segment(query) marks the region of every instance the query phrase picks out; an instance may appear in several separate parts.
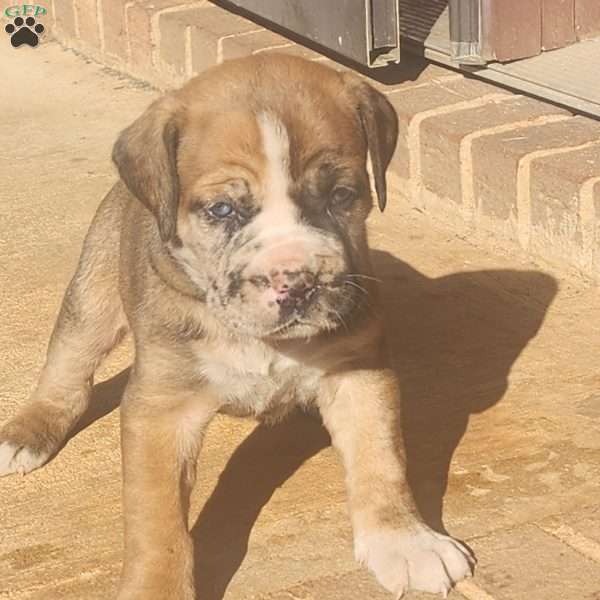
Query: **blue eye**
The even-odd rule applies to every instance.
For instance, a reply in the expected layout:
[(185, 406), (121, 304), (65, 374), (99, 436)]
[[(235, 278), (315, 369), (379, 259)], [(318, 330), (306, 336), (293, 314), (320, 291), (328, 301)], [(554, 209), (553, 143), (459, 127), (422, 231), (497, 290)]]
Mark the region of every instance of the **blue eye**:
[(234, 208), (229, 202), (219, 201), (214, 204), (210, 206), (208, 210), (211, 215), (220, 219), (228, 217), (234, 213)]

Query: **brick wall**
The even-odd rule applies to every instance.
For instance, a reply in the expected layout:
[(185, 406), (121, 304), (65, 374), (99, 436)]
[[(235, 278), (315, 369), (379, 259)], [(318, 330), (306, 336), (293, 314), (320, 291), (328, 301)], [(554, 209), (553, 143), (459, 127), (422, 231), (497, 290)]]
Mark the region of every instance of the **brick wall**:
[[(483, 239), (501, 249), (509, 246), (566, 271), (600, 282), (600, 123), (545, 103), (511, 93), (443, 68), (413, 62), (406, 68), (405, 81), (392, 85), (373, 83), (389, 97), (400, 117), (400, 139), (389, 177), (391, 185), (410, 203), (460, 234)], [(147, 81), (161, 89), (176, 86), (197, 73), (227, 59), (260, 52), (285, 51), (341, 67), (321, 55), (204, 0), (185, 2), (170, 0), (53, 0), (53, 33), (60, 42), (110, 66)]]

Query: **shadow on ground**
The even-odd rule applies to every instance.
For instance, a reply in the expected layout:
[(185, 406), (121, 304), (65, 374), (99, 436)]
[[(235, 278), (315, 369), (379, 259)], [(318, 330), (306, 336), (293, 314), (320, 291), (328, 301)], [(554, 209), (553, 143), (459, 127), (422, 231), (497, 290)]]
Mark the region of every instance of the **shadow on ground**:
[[(558, 288), (554, 279), (540, 272), (506, 270), (461, 272), (432, 280), (386, 252), (374, 252), (376, 274), (382, 279), (382, 290), (392, 355), (402, 386), (403, 435), (406, 443), (408, 478), (420, 511), (431, 526), (443, 532), (442, 510), (451, 459), (467, 428), (470, 414), (484, 411), (498, 403), (506, 392), (511, 366), (539, 329)], [(199, 600), (222, 600), (229, 583), (243, 560), (252, 528), (261, 510), (275, 491), (308, 459), (330, 444), (329, 437), (319, 421), (304, 415), (296, 416), (276, 426), (259, 425), (234, 452), (192, 529), (196, 547)], [(84, 416), (78, 431), (115, 408), (127, 379), (126, 371), (94, 388), (97, 401), (92, 413)]]
[[(482, 412), (499, 402), (505, 393), (511, 366), (540, 327), (558, 288), (554, 279), (540, 272), (494, 271), (463, 272), (436, 279), (430, 279), (388, 253), (376, 252), (374, 258), (377, 275), (383, 279), (382, 288), (392, 355), (402, 383), (403, 434), (406, 442), (409, 481), (421, 513), (432, 527), (444, 532), (442, 510), (452, 456), (467, 428), (470, 414)], [(197, 586), (200, 600), (222, 600), (229, 583), (243, 560), (254, 521), (275, 490), (308, 459), (329, 444), (329, 438), (320, 423), (305, 416), (299, 416), (274, 427), (261, 426), (255, 429), (234, 453), (192, 531), (197, 547)]]

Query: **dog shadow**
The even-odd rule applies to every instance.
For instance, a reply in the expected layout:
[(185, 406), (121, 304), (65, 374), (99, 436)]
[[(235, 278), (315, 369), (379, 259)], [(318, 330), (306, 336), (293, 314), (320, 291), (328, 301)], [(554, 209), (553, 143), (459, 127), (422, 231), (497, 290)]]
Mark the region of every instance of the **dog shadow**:
[[(381, 290), (391, 355), (401, 383), (402, 432), (406, 447), (408, 480), (419, 510), (428, 524), (436, 530), (445, 532), (442, 516), (450, 464), (455, 451), (467, 429), (470, 415), (483, 412), (499, 402), (506, 391), (512, 365), (542, 325), (546, 313), (558, 290), (557, 282), (548, 275), (534, 271), (495, 270), (462, 272), (431, 279), (387, 252), (373, 252), (376, 275), (382, 280)], [(230, 582), (244, 559), (252, 528), (258, 516), (275, 491), (306, 461), (330, 444), (329, 436), (318, 419), (298, 414), (275, 426), (258, 425), (233, 453), (192, 529), (196, 550), (196, 574), (200, 600), (222, 600)], [(78, 430), (83, 429), (118, 405), (128, 374), (125, 370), (111, 380), (95, 386), (92, 412), (83, 416)]]
[(93, 386), (91, 399), (88, 408), (80, 418), (76, 425), (70, 433), (65, 443), (80, 433), (96, 421), (108, 415), (120, 406), (125, 389), (128, 383), (131, 367), (127, 367), (109, 379)]
[[(403, 436), (406, 444), (408, 480), (419, 509), (427, 523), (436, 530), (446, 532), (441, 518), (451, 458), (467, 428), (470, 414), (484, 412), (500, 401), (506, 390), (511, 366), (539, 329), (558, 288), (554, 278), (539, 272), (506, 270), (463, 272), (431, 279), (386, 252), (374, 252), (376, 274), (383, 280), (381, 286), (391, 353), (402, 387), (401, 403)], [(258, 426), (235, 451), (192, 529), (197, 551), (196, 574), (200, 600), (222, 600), (228, 585), (243, 561), (252, 527), (262, 508), (277, 488), (307, 460), (329, 444), (330, 438), (318, 420), (299, 415), (276, 426)]]
[(376, 251), (374, 258), (377, 275), (384, 281), (381, 285), (393, 365), (399, 376), (401, 388), (402, 433), (406, 448), (408, 481), (420, 512), (427, 523), (436, 530), (447, 533), (442, 520), (443, 504), (452, 457), (467, 429), (470, 415), (483, 412), (497, 404), (505, 394), (512, 365), (541, 327), (546, 313), (558, 291), (557, 280), (546, 274), (534, 271), (497, 270), (460, 272), (434, 279), (430, 279), (388, 253)]

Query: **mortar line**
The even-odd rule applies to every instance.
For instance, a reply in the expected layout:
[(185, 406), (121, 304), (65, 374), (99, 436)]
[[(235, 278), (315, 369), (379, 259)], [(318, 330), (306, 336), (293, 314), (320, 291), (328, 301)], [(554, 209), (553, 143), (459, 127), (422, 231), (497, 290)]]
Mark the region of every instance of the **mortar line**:
[[(202, 2), (190, 3), (164, 8), (157, 11), (151, 15), (150, 23), (151, 27), (151, 48), (152, 46), (151, 56), (152, 66), (158, 66), (160, 62), (160, 46), (161, 42), (160, 23), (160, 16), (168, 14), (172, 14), (188, 10), (195, 9), (206, 8), (213, 5), (207, 5), (206, 0)], [(190, 27), (189, 25), (185, 27)]]
[(216, 64), (221, 64), (224, 60), (223, 56), (224, 52), (223, 44), (225, 40), (233, 38), (240, 37), (257, 33), (266, 30), (263, 28), (259, 28), (248, 31), (239, 33), (231, 34), (224, 36), (220, 37), (217, 41), (217, 59)]
[(572, 527), (565, 525), (561, 525), (557, 527), (550, 527), (534, 524), (540, 529), (556, 538), (587, 558), (597, 563), (600, 563), (600, 544), (597, 542), (588, 538), (582, 534), (576, 531)]
[(417, 114), (413, 117), (408, 126), (407, 141), (409, 160), (409, 178), (411, 193), (414, 202), (417, 206), (421, 206), (421, 192), (422, 188), (421, 173), (422, 168), (421, 163), (421, 155), (420, 148), (421, 144), (420, 135), (421, 125), (426, 119), (444, 115), (472, 108), (478, 108), (491, 103), (508, 101), (514, 97), (504, 93), (491, 93), (474, 99), (461, 101), (448, 105), (427, 110)]
[(401, 87), (396, 89), (388, 90), (384, 90), (382, 93), (387, 96), (394, 94), (399, 93), (405, 92), (426, 87), (430, 87), (443, 82), (443, 83), (450, 82), (464, 78), (463, 74), (453, 74), (439, 77), (430, 81), (408, 86)]
[(596, 222), (594, 195), (594, 189), (596, 185), (600, 183), (600, 176), (593, 176), (584, 181), (581, 186), (579, 192), (579, 212), (582, 237), (583, 250), (587, 267), (591, 272), (593, 269), (594, 257), (596, 250), (596, 242), (595, 238)]
[(130, 8), (136, 4), (135, 0), (131, 0), (128, 2), (126, 2), (123, 8), (124, 14), (124, 30), (126, 42), (126, 46), (127, 62), (129, 65), (132, 61), (132, 53), (131, 42), (129, 32), (129, 18), (128, 13)]
[(52, 18), (53, 28), (56, 29), (57, 22), (56, 13), (55, 0), (51, 0), (52, 14)]
[[(546, 115), (532, 119), (527, 119), (485, 128), (468, 134), (460, 141), (459, 149), (460, 179), (461, 189), (462, 209), (464, 213), (464, 218), (468, 222), (473, 220), (479, 208), (476, 204), (474, 189), (474, 177), (472, 147), (474, 140), (494, 135), (516, 131), (527, 128), (551, 123), (572, 118), (571, 115), (560, 115)], [(517, 96), (519, 99), (523, 96)]]
[(193, 67), (192, 42), (192, 37), (191, 32), (192, 30), (191, 25), (187, 25), (185, 29), (184, 36), (184, 68), (185, 74), (188, 79), (194, 76)]
[(100, 50), (101, 54), (105, 54), (105, 33), (103, 15), (103, 0), (97, 0), (96, 7), (96, 15), (98, 27), (98, 31), (100, 42)]
[(292, 42), (287, 42), (289, 43), (284, 43), (270, 46), (252, 51), (252, 55), (254, 55), (267, 51), (285, 48), (287, 48), (297, 45)]
[(80, 40), (81, 38), (79, 20), (78, 12), (77, 7), (77, 3), (74, 2), (72, 6), (73, 16), (74, 20), (75, 38)]
[(544, 158), (585, 149), (595, 145), (600, 144), (600, 139), (579, 144), (580, 145), (537, 150), (529, 153), (519, 159), (517, 171), (517, 229), (519, 242), (522, 248), (527, 250), (529, 246), (531, 233), (531, 205), (530, 190), (531, 164), (539, 158)]

